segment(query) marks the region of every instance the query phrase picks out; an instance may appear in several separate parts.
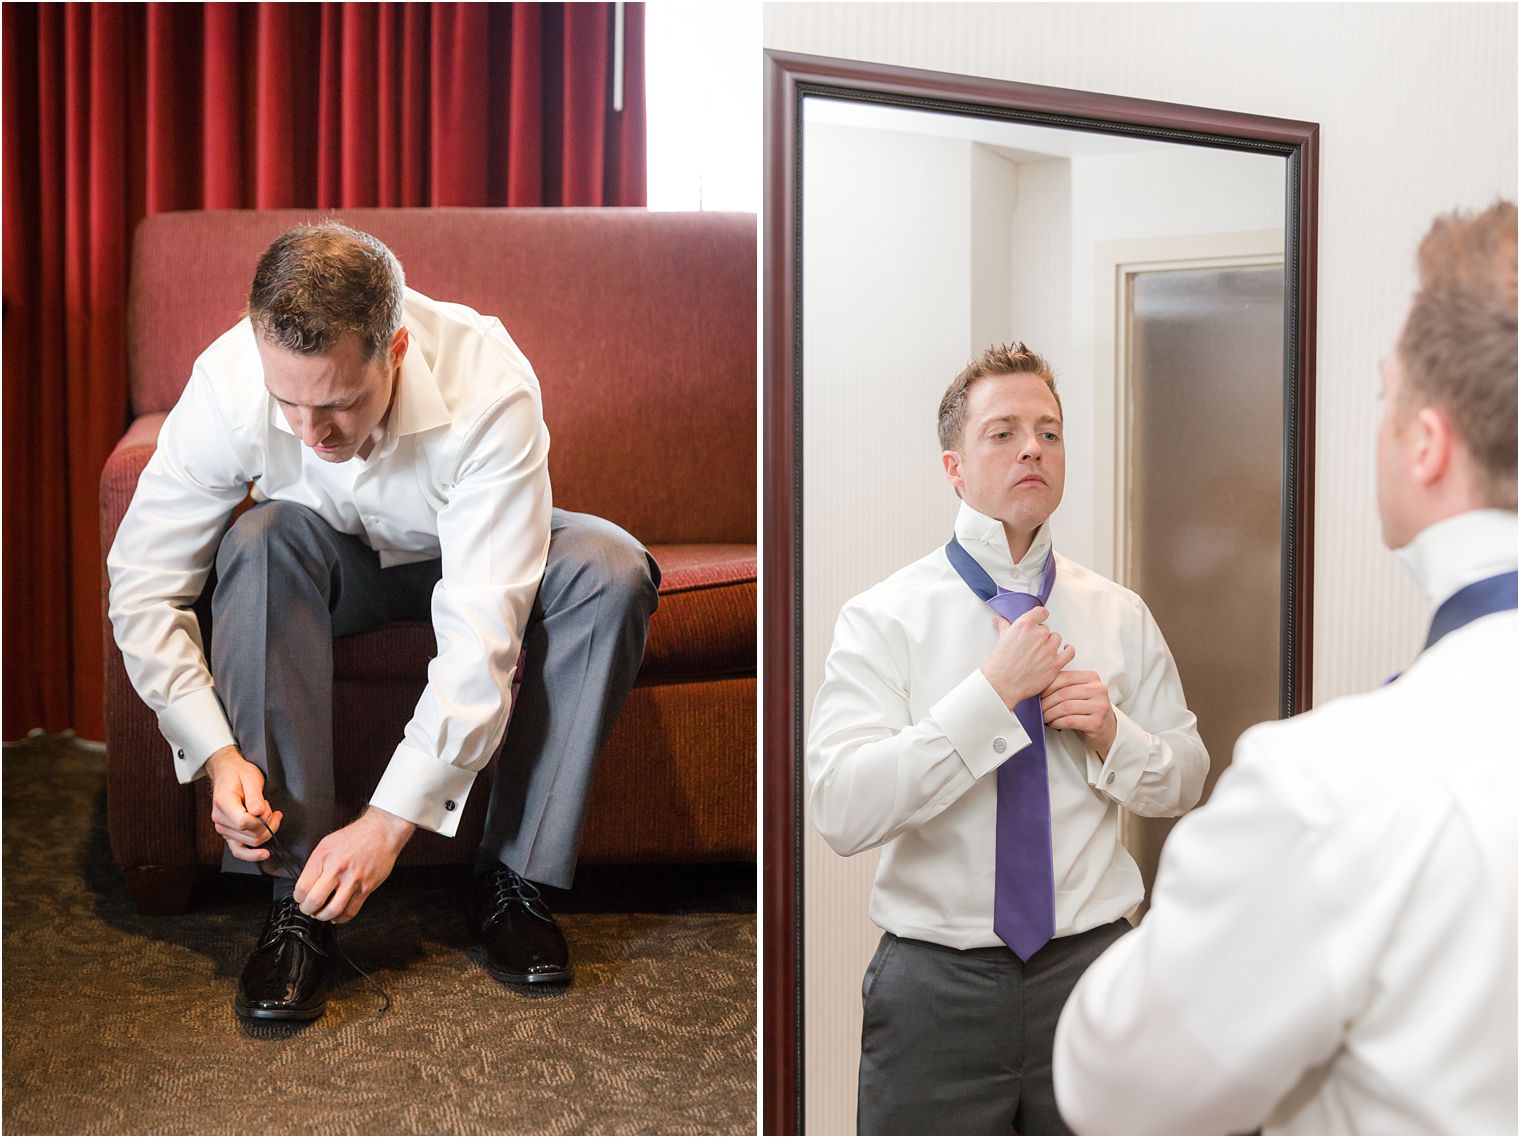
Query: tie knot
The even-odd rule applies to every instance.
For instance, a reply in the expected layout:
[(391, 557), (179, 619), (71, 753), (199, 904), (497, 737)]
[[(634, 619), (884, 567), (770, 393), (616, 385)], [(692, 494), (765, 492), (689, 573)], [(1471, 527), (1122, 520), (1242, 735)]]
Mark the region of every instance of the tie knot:
[(988, 603), (991, 608), (1009, 621), (1013, 621), (1040, 605), (1040, 598), (1034, 594), (1006, 590), (999, 587), (998, 592)]

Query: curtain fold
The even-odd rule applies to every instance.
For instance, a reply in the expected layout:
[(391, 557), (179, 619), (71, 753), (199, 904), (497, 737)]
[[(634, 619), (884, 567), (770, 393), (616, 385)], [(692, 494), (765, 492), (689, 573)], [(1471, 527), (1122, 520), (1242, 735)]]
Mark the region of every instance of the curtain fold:
[(614, 4), (230, 4), (6, 4), (3, 8), (4, 105), (3, 590), (5, 645), (3, 736), (10, 740), (35, 727), (103, 738), (102, 679), (104, 636), (97, 498), (100, 467), (129, 421), (125, 317), (132, 230), (147, 213), (184, 209), (403, 206), (643, 205), (644, 201), (643, 5), (625, 4), (623, 110), (613, 111)]

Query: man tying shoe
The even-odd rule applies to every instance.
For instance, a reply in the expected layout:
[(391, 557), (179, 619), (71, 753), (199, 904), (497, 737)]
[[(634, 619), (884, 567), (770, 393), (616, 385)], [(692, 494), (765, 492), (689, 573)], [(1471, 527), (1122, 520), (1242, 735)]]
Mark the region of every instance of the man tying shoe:
[[(333, 222), (288, 230), (258, 260), (245, 317), (204, 351), (161, 433), (108, 557), (111, 622), (133, 686), (157, 714), (181, 782), (212, 778), (212, 822), (226, 843), (224, 871), (274, 874), (272, 910), (240, 981), (235, 1006), (244, 1017), (309, 1020), (323, 1014), (334, 924), (352, 919), (389, 874), (402, 847), (418, 827), (453, 836), (475, 777), (512, 727), (495, 777), (468, 908), (492, 975), (511, 983), (566, 983), (573, 975), (567, 944), (533, 882), (570, 886), (595, 757), (634, 682), (657, 597), (658, 567), (629, 534), (599, 518), (552, 509), (539, 387), (531, 367), (497, 319), (408, 290), (396, 257), (376, 238)], [(438, 642), (425, 689), (364, 813), (342, 826), (334, 811), (332, 640), (400, 620), (430, 621)], [(209, 667), (193, 606), (216, 566)], [(525, 643), (527, 676), (514, 709), (510, 686)], [(272, 833), (302, 871), (298, 878), (268, 849)], [(254, 506), (226, 527), (251, 485)]]

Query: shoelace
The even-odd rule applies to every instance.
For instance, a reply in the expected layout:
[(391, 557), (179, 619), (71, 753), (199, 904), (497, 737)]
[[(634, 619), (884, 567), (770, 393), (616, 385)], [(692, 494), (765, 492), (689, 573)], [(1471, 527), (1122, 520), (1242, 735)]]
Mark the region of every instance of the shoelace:
[(325, 958), (331, 954), (323, 949), (310, 937), (312, 926), (319, 923), (316, 919), (301, 912), (293, 897), (285, 897), (275, 900), (275, 911), (271, 925), (260, 944), (261, 948), (285, 934), (294, 934), (304, 941), (310, 948)]
[(505, 911), (504, 907), (511, 902), (520, 901), (531, 911), (538, 915), (534, 905), (543, 908), (542, 896), (536, 885), (506, 866), (499, 866), (492, 870), (493, 897), (490, 914), (486, 917), (486, 923), (490, 924), (500, 919)]
[[(377, 1015), (384, 1015), (392, 1007), (392, 999), (388, 992), (344, 951), (334, 932), (333, 946), (339, 957), (379, 993), (384, 1003)], [(275, 832), (262, 817), (256, 816), (269, 834), (273, 851), (291, 875), (292, 880), (299, 880), (305, 864), (297, 865)], [(301, 913), (291, 897), (292, 910), (282, 915), (274, 931), (290, 931), (302, 933), (306, 932), (306, 923), (312, 919)], [(289, 930), (284, 927), (287, 922), (291, 923)]]

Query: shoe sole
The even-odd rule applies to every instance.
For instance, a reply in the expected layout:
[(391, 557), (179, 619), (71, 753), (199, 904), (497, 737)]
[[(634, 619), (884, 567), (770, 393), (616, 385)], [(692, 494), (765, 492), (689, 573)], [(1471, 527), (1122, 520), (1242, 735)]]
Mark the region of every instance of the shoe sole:
[(557, 972), (550, 973), (518, 974), (501, 971), (491, 966), (487, 960), (485, 965), (487, 973), (499, 981), (510, 984), (528, 985), (567, 984), (573, 979), (574, 971), (573, 967)]
[(314, 1009), (291, 1008), (287, 1009), (254, 1007), (246, 1004), (239, 996), (234, 998), (234, 1007), (237, 1015), (243, 1019), (307, 1022), (313, 1021), (321, 1017), (325, 1012), (325, 1001)]

